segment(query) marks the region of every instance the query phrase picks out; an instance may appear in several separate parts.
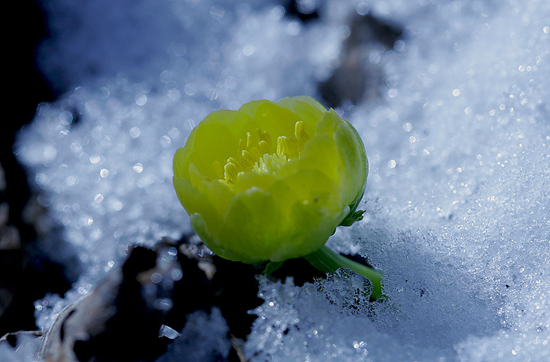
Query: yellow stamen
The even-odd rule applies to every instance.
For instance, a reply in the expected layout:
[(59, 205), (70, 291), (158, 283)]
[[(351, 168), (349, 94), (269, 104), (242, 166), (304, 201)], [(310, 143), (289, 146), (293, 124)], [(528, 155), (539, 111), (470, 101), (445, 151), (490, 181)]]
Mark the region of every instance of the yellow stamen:
[(271, 173), (276, 174), (284, 164), (288, 161), (286, 156), (284, 155), (281, 156), (273, 154), (264, 154), (259, 160), (259, 162), (254, 165), (253, 170), (258, 173)]
[(260, 151), (262, 155), (271, 153), (270, 147), (267, 141), (263, 140), (259, 142), (258, 146)]
[(244, 160), (249, 166), (253, 166), (258, 160), (258, 157), (255, 157), (252, 153), (247, 150), (243, 150), (242, 152), (242, 156)]
[(285, 148), (285, 143), (284, 141), (286, 137), (284, 136), (279, 136), (277, 140), (277, 150), (276, 152), (278, 156), (286, 155), (287, 151)]
[(245, 151), (246, 147), (245, 143), (243, 139), (239, 139), (238, 150), (238, 154), (241, 154), (244, 149)]
[(290, 158), (292, 158), (297, 156), (299, 155), (295, 152), (296, 150), (296, 140), (285, 136), (280, 136), (277, 140), (277, 155), (280, 156), (285, 155)]
[(231, 162), (228, 162), (224, 167), (224, 177), (225, 181), (229, 183), (229, 182), (233, 183), (235, 180), (237, 176), (238, 172), (237, 168), (235, 164)]
[(241, 172), (245, 170), (245, 166), (242, 162), (238, 160), (233, 157), (229, 157), (227, 160), (227, 163), (233, 163), (235, 166), (237, 170), (237, 172)]
[(281, 135), (277, 139), (275, 150), (272, 146), (272, 140), (271, 136), (268, 132), (262, 131), (259, 128), (252, 132), (247, 132), (246, 139), (239, 139), (238, 146), (238, 159), (234, 157), (229, 157), (223, 169), (219, 161), (215, 161), (213, 164), (214, 171), (220, 182), (225, 184), (232, 188), (234, 184), (238, 179), (241, 173), (252, 171), (259, 173), (271, 173), (276, 174), (286, 162), (294, 158), (300, 157), (301, 152), (305, 144), (310, 139), (305, 131), (305, 126), (303, 121), (297, 121), (295, 125), (294, 137)]
[(257, 147), (251, 147), (249, 151), (250, 151), (250, 152), (255, 158), (259, 159), (262, 155), (260, 151), (259, 151)]
[(263, 141), (265, 141), (271, 150), (272, 142), (272, 140), (271, 135), (267, 132), (265, 131), (261, 133), (260, 140), (261, 138), (260, 143)]

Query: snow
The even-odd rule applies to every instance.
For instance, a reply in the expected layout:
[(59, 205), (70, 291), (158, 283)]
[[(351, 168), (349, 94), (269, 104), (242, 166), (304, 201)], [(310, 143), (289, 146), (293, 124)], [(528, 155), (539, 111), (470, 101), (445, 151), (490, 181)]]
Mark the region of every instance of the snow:
[(197, 311), (190, 314), (181, 333), (168, 348), (167, 352), (156, 361), (159, 362), (168, 362), (180, 360), (184, 355), (186, 361), (193, 362), (200, 362), (224, 360), (229, 355), (230, 347), (230, 343), (227, 336), (229, 329), (219, 309), (215, 307), (209, 315), (203, 311)]
[[(64, 226), (63, 239), (74, 249), (85, 272), (64, 299), (52, 296), (36, 303), (40, 307), (50, 298), (57, 308), (37, 308), (37, 319), (44, 330), (53, 311), (87, 293), (108, 271), (119, 266), (129, 244), (152, 244), (163, 236), (177, 237), (191, 228), (171, 186), (171, 162), (174, 151), (183, 145), (190, 130), (208, 113), (220, 108), (234, 109), (255, 98), (273, 99), (300, 94), (315, 95), (317, 83), (328, 78), (337, 65), (351, 14), (368, 12), (404, 28), (404, 37), (389, 51), (365, 54), (364, 58), (384, 70), (383, 97), (339, 110), (356, 126), (366, 145), (370, 166), (366, 195), (361, 205), (366, 211), (364, 221), (337, 232), (328, 244), (337, 250), (358, 252), (384, 273), (385, 302), (368, 304), (368, 282), (345, 271), (326, 280), (298, 288), (289, 280), (282, 284), (262, 281), (260, 295), (266, 302), (253, 312), (259, 316), (244, 350), (251, 361), (544, 361), (550, 359), (550, 217), (550, 103), (550, 3), (543, 1), (341, 1), (324, 3), (319, 21), (303, 24), (283, 16), (284, 10), (278, 2), (202, 1), (116, 1), (96, 1), (83, 7), (71, 0), (52, 0), (44, 2), (53, 13), (62, 8), (73, 23), (53, 15), (54, 38), (42, 44), (41, 66), (52, 82), (61, 80), (74, 88), (55, 103), (40, 105), (33, 124), (21, 132), (18, 158), (30, 168), (37, 184), (45, 193), (40, 202), (49, 208), (52, 222)], [(224, 321), (214, 318), (215, 329), (225, 331)]]
[(5, 362), (17, 362), (21, 361), (30, 362), (37, 362), (42, 361), (36, 355), (36, 350), (40, 347), (38, 342), (35, 336), (20, 335), (18, 338), (18, 343), (17, 348), (11, 348), (8, 343), (2, 343), (0, 346), (0, 361)]

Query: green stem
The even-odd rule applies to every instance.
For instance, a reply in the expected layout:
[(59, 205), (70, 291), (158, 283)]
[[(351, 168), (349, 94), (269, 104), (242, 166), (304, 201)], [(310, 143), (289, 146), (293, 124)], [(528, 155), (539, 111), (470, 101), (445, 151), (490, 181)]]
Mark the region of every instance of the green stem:
[(363, 275), (371, 281), (373, 285), (373, 291), (371, 295), (371, 299), (376, 299), (382, 296), (381, 285), (382, 277), (382, 273), (364, 265), (356, 262), (347, 258), (325, 246), (322, 247), (322, 248), (304, 257), (310, 264), (319, 270), (326, 273), (333, 273), (340, 268), (347, 268), (352, 270), (359, 274)]

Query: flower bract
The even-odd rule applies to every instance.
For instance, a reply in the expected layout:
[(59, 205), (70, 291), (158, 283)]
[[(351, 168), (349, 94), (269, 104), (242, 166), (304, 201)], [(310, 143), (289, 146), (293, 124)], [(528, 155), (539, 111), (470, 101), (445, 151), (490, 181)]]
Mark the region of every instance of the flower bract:
[(310, 254), (320, 249), (340, 224), (347, 225), (364, 193), (368, 167), (364, 146), (359, 135), (350, 123), (344, 120), (332, 109), (328, 110), (311, 97), (284, 98), (277, 102), (262, 100), (246, 103), (238, 111), (222, 110), (211, 113), (192, 131), (184, 147), (177, 150), (174, 159), (174, 186), (179, 199), (190, 216), (191, 224), (195, 231), (213, 252), (226, 259), (248, 263), (271, 261), (277, 262)]

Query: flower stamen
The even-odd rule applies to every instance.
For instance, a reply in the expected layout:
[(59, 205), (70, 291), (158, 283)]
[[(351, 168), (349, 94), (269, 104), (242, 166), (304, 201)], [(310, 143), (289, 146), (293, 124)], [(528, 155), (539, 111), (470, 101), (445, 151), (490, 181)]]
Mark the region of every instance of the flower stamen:
[(237, 168), (235, 164), (231, 162), (228, 162), (224, 167), (224, 178), (227, 183), (234, 183), (234, 181), (237, 176), (238, 172)]
[(263, 141), (263, 142), (267, 143), (268, 146), (271, 147), (271, 136), (268, 132), (264, 131), (261, 131), (261, 133), (259, 129), (258, 129), (260, 141), (259, 144)]
[(238, 159), (234, 157), (229, 157), (224, 167), (217, 160), (213, 164), (214, 171), (220, 182), (232, 187), (241, 173), (251, 171), (259, 173), (277, 173), (285, 163), (289, 160), (300, 156), (302, 149), (309, 138), (305, 131), (305, 126), (303, 121), (297, 121), (295, 125), (294, 137), (290, 137), (282, 135), (277, 138), (276, 148), (272, 149), (271, 136), (267, 131), (262, 131), (258, 128), (252, 132), (247, 132), (246, 139), (239, 139), (238, 146)]
[(263, 140), (261, 140), (258, 144), (259, 149), (261, 154), (269, 154), (271, 150), (271, 149), (267, 141)]
[(275, 154), (264, 154), (259, 160), (253, 167), (253, 170), (257, 173), (269, 173), (276, 174), (284, 164), (288, 161), (285, 155), (280, 156)]
[(242, 157), (246, 163), (250, 166), (252, 166), (256, 163), (258, 162), (258, 158), (254, 156), (251, 152), (247, 150), (243, 150), (241, 154), (242, 154)]
[(227, 163), (233, 163), (235, 166), (237, 170), (237, 172), (241, 172), (245, 171), (245, 165), (240, 161), (232, 157), (229, 157), (227, 161)]
[(259, 151), (257, 147), (251, 147), (249, 151), (250, 151), (250, 152), (255, 158), (260, 159), (258, 158), (262, 157), (262, 153)]

